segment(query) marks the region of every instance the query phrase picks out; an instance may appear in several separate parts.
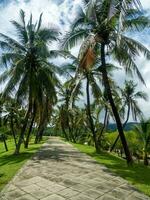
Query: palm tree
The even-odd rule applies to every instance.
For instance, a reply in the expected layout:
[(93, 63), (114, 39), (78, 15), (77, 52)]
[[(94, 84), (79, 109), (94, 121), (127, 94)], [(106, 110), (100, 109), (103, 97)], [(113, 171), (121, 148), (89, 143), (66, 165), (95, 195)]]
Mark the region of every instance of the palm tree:
[(90, 76), (88, 75), (90, 75), (87, 71), (86, 76), (86, 81), (87, 79), (86, 87), (87, 103), (87, 114), (89, 121), (91, 131), (93, 135), (93, 138), (95, 146), (97, 152), (99, 152), (99, 147), (97, 139), (96, 131), (95, 129), (94, 122), (91, 112), (91, 108), (90, 93), (90, 89), (89, 91), (90, 87), (89, 89), (90, 83)]
[(140, 142), (142, 142), (143, 146), (143, 155), (144, 165), (148, 165), (148, 150), (150, 146), (150, 119), (147, 120), (143, 119), (141, 120), (139, 125), (135, 126), (135, 130), (139, 135)]
[[(66, 69), (67, 72), (69, 76), (70, 76), (68, 81), (66, 81), (60, 89), (59, 93), (60, 97), (59, 101), (61, 104), (60, 108), (59, 106), (60, 111), (59, 114), (59, 118), (62, 129), (63, 132), (67, 139), (68, 139), (75, 142), (75, 138), (73, 132), (74, 132), (74, 128), (71, 122), (72, 118), (74, 118), (73, 114), (72, 113), (76, 107), (75, 102), (79, 99), (79, 95), (82, 95), (81, 88), (81, 84), (77, 84), (79, 85), (77, 86), (72, 99), (72, 108), (71, 110), (69, 106), (70, 102), (71, 94), (74, 87), (74, 79), (68, 71), (68, 69), (70, 66), (73, 67), (73, 66), (67, 64), (66, 64), (61, 67), (64, 69)], [(67, 129), (68, 131), (65, 130)], [(70, 69), (69, 70), (70, 72)]]
[[(137, 117), (140, 118), (142, 117), (142, 112), (138, 105), (137, 99), (142, 99), (146, 101), (148, 100), (148, 97), (146, 93), (141, 91), (136, 91), (137, 84), (130, 80), (131, 81), (125, 81), (124, 87), (125, 88), (121, 89), (121, 95), (123, 103), (122, 102), (123, 106), (122, 108), (124, 111), (125, 113), (125, 108), (127, 108), (127, 116), (125, 122), (123, 124), (123, 128), (125, 128), (127, 123), (128, 123), (129, 118), (131, 112), (132, 113), (132, 117), (134, 121), (137, 121)], [(110, 151), (112, 151), (114, 148), (119, 139), (119, 135), (118, 135), (113, 145), (112, 146)]]
[(123, 101), (123, 106), (124, 108), (127, 107), (127, 115), (125, 123), (124, 121), (124, 126), (126, 125), (129, 119), (130, 113), (130, 109), (132, 114), (133, 120), (137, 121), (137, 116), (138, 118), (140, 117), (141, 119), (142, 115), (142, 112), (138, 105), (137, 99), (142, 99), (146, 101), (148, 100), (148, 97), (146, 93), (142, 91), (136, 91), (137, 83), (136, 85), (133, 81), (129, 80), (131, 81), (125, 81), (124, 87), (125, 88), (121, 89), (121, 97)]
[[(59, 83), (55, 75), (56, 66), (49, 62), (50, 54), (48, 47), (48, 43), (50, 44), (58, 39), (58, 31), (53, 28), (41, 28), (42, 18), (42, 13), (40, 16), (39, 21), (34, 25), (32, 19), (32, 13), (28, 22), (26, 25), (25, 18), (25, 14), (23, 10), (20, 11), (20, 23), (12, 20), (12, 23), (16, 29), (17, 33), (17, 40), (10, 37), (1, 33), (0, 36), (2, 40), (0, 42), (0, 46), (3, 51), (1, 58), (2, 63), (9, 66), (7, 70), (2, 74), (0, 78), (0, 82), (4, 81), (8, 81), (6, 86), (3, 92), (4, 97), (8, 95), (12, 92), (15, 92), (15, 96), (18, 101), (23, 100), (23, 102), (26, 106), (27, 110), (24, 118), (24, 122), (21, 130), (20, 135), (17, 146), (15, 152), (17, 154), (19, 153), (20, 147), (24, 137), (28, 122), (30, 114), (32, 111), (35, 99), (41, 102), (44, 95), (52, 96), (56, 96), (55, 86)], [(24, 101), (26, 98), (26, 102)]]
[(35, 144), (41, 141), (44, 133), (44, 131), (47, 125), (52, 114), (52, 110), (53, 112), (52, 108), (54, 104), (55, 106), (57, 99), (55, 96), (49, 97), (50, 96), (46, 96), (43, 98), (43, 102), (42, 103), (38, 105), (39, 109), (39, 120), (38, 129), (35, 140)]
[[(149, 50), (140, 43), (130, 38), (125, 35), (126, 31), (133, 30), (139, 31), (146, 27), (149, 23), (149, 21), (140, 11), (139, 1), (135, 0), (127, 1), (110, 1), (105, 0), (101, 1), (95, 1), (89, 0), (85, 1), (86, 5), (86, 13), (82, 11), (81, 12), (79, 17), (72, 26), (72, 30), (66, 35), (63, 41), (63, 48), (70, 48), (78, 43), (79, 40), (82, 41), (82, 39), (86, 37), (85, 41), (81, 47), (79, 55), (81, 65), (86, 62), (89, 58), (94, 58), (95, 53), (99, 55), (101, 60), (101, 64), (99, 69), (102, 73), (103, 82), (107, 95), (117, 126), (120, 138), (126, 155), (127, 163), (132, 163), (132, 159), (127, 143), (124, 133), (120, 117), (112, 95), (111, 86), (109, 83), (106, 59), (107, 55), (112, 56), (121, 65), (125, 67), (126, 72), (131, 73), (135, 71), (142, 82), (144, 81), (134, 61), (141, 51), (148, 58), (150, 58), (150, 54)], [(94, 51), (96, 47), (100, 50)]]
[(3, 134), (0, 134), (0, 141), (3, 141), (4, 145), (6, 151), (8, 151), (8, 147), (6, 141), (7, 138), (5, 134), (1, 133)]
[[(68, 106), (70, 102), (71, 105), (73, 101), (72, 101), (74, 97), (78, 94), (77, 92), (80, 85), (85, 79), (86, 81), (86, 103), (87, 103), (86, 107), (87, 113), (87, 117), (89, 121), (89, 126), (90, 130), (92, 133), (95, 146), (97, 152), (99, 151), (99, 147), (97, 139), (96, 131), (93, 118), (91, 111), (91, 106), (90, 89), (91, 87), (92, 94), (95, 100), (96, 99), (101, 98), (101, 90), (97, 83), (97, 74), (99, 74), (96, 70), (97, 65), (96, 61), (95, 63), (93, 63), (93, 59), (91, 56), (86, 62), (86, 64), (83, 62), (81, 65), (78, 58), (74, 56), (69, 53), (65, 52), (72, 60), (72, 63), (63, 65), (65, 66), (62, 67), (65, 68), (68, 72), (69, 73), (70, 71), (75, 73), (73, 80), (73, 82), (76, 82), (73, 87), (72, 91), (70, 91), (70, 95), (68, 99)], [(93, 64), (94, 66), (95, 67), (91, 68)]]
[(21, 121), (21, 115), (20, 111), (21, 107), (17, 104), (15, 100), (10, 97), (4, 100), (6, 101), (3, 104), (3, 112), (4, 116), (3, 117), (3, 122), (5, 126), (6, 124), (10, 126), (10, 128), (13, 138), (14, 138), (15, 146), (17, 146), (17, 129), (19, 125), (19, 124)]
[(55, 121), (55, 127), (60, 128), (61, 128), (63, 135), (64, 136), (66, 140), (71, 141), (70, 138), (70, 134), (67, 134), (69, 133), (65, 130), (69, 128), (68, 125), (68, 119), (69, 115), (67, 114), (69, 114), (65, 108), (65, 105), (61, 105), (61, 107), (60, 105), (55, 113), (55, 119), (54, 117)]

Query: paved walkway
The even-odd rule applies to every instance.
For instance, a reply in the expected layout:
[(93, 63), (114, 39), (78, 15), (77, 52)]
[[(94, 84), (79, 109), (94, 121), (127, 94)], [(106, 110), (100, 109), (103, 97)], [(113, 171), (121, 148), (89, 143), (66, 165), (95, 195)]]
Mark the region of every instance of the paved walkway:
[(69, 144), (65, 143), (58, 138), (52, 137), (47, 143), (43, 145), (42, 149), (34, 156), (32, 160), (28, 161), (24, 166), (14, 178), (4, 189), (0, 195), (0, 200), (35, 200), (39, 199), (44, 200), (66, 200), (64, 199), (73, 200), (118, 200), (136, 200), (150, 200), (150, 198), (140, 193), (130, 186), (128, 184), (125, 180), (108, 172), (107, 168), (99, 164), (94, 161), (88, 156), (80, 152)]

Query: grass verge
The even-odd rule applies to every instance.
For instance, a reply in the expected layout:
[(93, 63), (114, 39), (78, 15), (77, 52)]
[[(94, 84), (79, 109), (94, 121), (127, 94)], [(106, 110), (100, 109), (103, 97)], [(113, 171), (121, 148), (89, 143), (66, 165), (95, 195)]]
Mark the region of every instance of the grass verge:
[(17, 172), (27, 160), (31, 158), (33, 155), (41, 146), (47, 139), (47, 137), (43, 137), (43, 141), (39, 144), (35, 144), (33, 143), (34, 139), (31, 139), (31, 141), (28, 149), (24, 149), (23, 144), (21, 148), (21, 153), (18, 155), (13, 155), (14, 151), (15, 148), (13, 139), (11, 139), (7, 140), (7, 143), (9, 151), (7, 152), (5, 151), (3, 143), (0, 142), (0, 191), (2, 190), (4, 186), (8, 183)]
[(112, 154), (106, 152), (102, 152), (99, 154), (98, 155), (95, 151), (95, 148), (90, 146), (78, 144), (74, 144), (72, 143), (73, 146), (80, 150), (80, 151), (89, 155), (93, 158), (98, 162), (105, 165), (107, 167), (113, 172), (123, 178), (127, 180), (139, 190), (145, 194), (149, 196), (150, 196), (150, 167), (143, 166), (142, 164), (134, 164), (134, 165), (129, 167), (126, 165), (126, 161)]

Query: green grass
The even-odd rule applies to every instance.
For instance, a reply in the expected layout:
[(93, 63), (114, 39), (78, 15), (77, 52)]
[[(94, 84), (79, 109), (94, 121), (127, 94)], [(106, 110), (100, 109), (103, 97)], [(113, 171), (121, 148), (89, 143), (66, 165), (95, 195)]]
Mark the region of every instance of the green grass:
[(121, 177), (127, 180), (138, 189), (142, 192), (150, 196), (150, 167), (143, 166), (142, 164), (135, 164), (131, 167), (132, 166), (128, 167), (126, 164), (126, 161), (112, 154), (106, 152), (102, 152), (99, 154), (96, 153), (94, 147), (78, 144), (71, 144), (75, 147), (81, 151), (89, 155), (97, 161), (102, 164), (103, 164), (110, 169), (110, 171), (114, 172), (115, 173)]
[(22, 144), (21, 151), (22, 152), (18, 155), (13, 155), (15, 146), (14, 147), (14, 143), (12, 139), (7, 140), (7, 143), (9, 151), (7, 153), (5, 150), (3, 143), (0, 142), (0, 191), (2, 190), (5, 185), (9, 182), (16, 173), (29, 158), (31, 158), (36, 151), (40, 148), (42, 144), (46, 141), (47, 137), (44, 137), (42, 142), (39, 144), (34, 144), (33, 142), (34, 140), (32, 139), (29, 146), (29, 149), (24, 149)]

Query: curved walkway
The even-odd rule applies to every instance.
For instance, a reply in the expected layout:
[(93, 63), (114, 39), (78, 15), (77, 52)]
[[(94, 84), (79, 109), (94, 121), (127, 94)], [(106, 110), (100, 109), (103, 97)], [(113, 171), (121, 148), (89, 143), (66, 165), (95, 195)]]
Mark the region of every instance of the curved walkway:
[(34, 156), (32, 160), (29, 160), (14, 178), (4, 189), (0, 195), (0, 200), (35, 200), (39, 199), (44, 200), (91, 200), (126, 200), (150, 200), (150, 198), (140, 193), (130, 186), (128, 184), (125, 180), (109, 172), (106, 167), (97, 163), (88, 156), (80, 152), (71, 145), (64, 142), (58, 138), (52, 136), (48, 142), (44, 144), (40, 151)]

